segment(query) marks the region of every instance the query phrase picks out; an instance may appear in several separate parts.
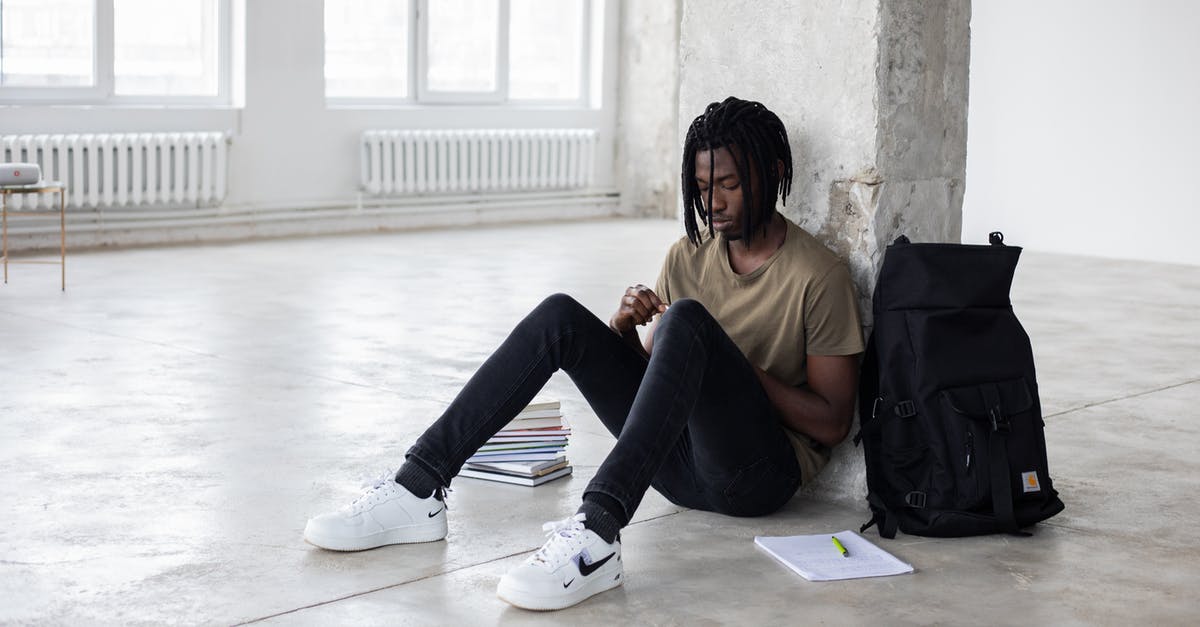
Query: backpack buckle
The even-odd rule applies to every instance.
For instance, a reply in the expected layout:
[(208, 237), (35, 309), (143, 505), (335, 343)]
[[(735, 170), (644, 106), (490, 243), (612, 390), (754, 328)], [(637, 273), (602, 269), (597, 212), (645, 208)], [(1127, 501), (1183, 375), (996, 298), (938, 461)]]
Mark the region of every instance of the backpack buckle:
[(904, 501), (907, 506), (914, 508), (924, 508), (926, 504), (926, 493), (919, 491), (910, 491), (904, 497)]
[(895, 409), (895, 413), (902, 418), (908, 418), (916, 415), (916, 411), (914, 403), (910, 400), (905, 400), (897, 403)]
[(1003, 415), (998, 407), (993, 407), (989, 410), (989, 414), (992, 430), (999, 433), (1006, 434), (1011, 431), (1011, 423), (1008, 416)]

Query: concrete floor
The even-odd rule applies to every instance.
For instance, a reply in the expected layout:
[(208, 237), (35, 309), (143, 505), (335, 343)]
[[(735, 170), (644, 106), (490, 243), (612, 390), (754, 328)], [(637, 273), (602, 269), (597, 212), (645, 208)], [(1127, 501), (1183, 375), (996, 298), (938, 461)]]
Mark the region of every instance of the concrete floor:
[(1200, 423), (1200, 268), (1026, 254), (1014, 288), (1016, 308), (1035, 342), (1053, 476), (1068, 509), (1026, 539), (1003, 536), (946, 540), (905, 537), (879, 543), (917, 568), (911, 576), (809, 584), (752, 547), (752, 536), (827, 532), (855, 527), (866, 518), (866, 508), (798, 498), (776, 516), (740, 520), (677, 508), (651, 492), (624, 535), (627, 585), (561, 613), (535, 614), (510, 607), (493, 596), (497, 578), (541, 543), (540, 523), (570, 514), (612, 441), (564, 376), (550, 382), (576, 429), (569, 452), (576, 475), (537, 489), (464, 480), (453, 484), (449, 541), (340, 555), (312, 548), (300, 538), (306, 518), (351, 500), (359, 477), (398, 463), (404, 450), (518, 319), (549, 292), (566, 291), (606, 318), (626, 284), (654, 281), (661, 255), (679, 230), (669, 221), (610, 221), (87, 253), (68, 257), (68, 292), (60, 293), (54, 266), (14, 266), (0, 293), (0, 480), (0, 623), (275, 623), (446, 624), (535, 623), (605, 624), (1194, 624), (1200, 614), (1200, 549), (1194, 525), (1200, 520)]

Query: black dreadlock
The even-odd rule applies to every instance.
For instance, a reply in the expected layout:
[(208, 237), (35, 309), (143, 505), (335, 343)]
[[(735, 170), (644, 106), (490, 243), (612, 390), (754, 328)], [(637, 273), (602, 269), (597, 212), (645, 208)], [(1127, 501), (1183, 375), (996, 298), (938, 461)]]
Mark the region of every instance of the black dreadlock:
[[(697, 215), (707, 227), (710, 237), (714, 235), (709, 211), (712, 201), (712, 171), (709, 175), (710, 187), (706, 198), (702, 198), (696, 179), (695, 162), (697, 153), (702, 150), (711, 151), (722, 148), (729, 149), (737, 168), (737, 174), (742, 185), (744, 204), (742, 234), (748, 242), (760, 228), (764, 235), (776, 210), (776, 197), (781, 196), (785, 205), (792, 181), (792, 157), (785, 128), (779, 117), (759, 102), (742, 100), (731, 96), (719, 103), (713, 102), (691, 123), (686, 136), (682, 162), (682, 184), (686, 232), (693, 245), (700, 244), (700, 231), (696, 219)], [(758, 175), (758, 181), (750, 175), (752, 168)], [(778, 163), (783, 163), (783, 171), (779, 172)]]

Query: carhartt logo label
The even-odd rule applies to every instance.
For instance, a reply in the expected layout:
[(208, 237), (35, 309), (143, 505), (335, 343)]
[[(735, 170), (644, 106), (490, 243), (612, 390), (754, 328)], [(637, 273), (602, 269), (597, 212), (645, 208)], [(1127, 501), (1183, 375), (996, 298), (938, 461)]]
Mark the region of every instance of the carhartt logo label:
[(1040, 486), (1036, 471), (1022, 473), (1022, 478), (1023, 492), (1027, 493), (1040, 491)]

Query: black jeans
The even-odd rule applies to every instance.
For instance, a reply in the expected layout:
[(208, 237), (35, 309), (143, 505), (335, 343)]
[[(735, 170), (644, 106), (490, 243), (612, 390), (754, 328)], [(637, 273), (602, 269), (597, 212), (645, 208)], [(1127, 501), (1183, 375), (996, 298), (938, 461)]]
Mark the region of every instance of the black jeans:
[(526, 406), (558, 368), (567, 372), (617, 442), (585, 490), (609, 495), (624, 507), (627, 521), (651, 485), (670, 501), (681, 506), (739, 516), (767, 515), (791, 499), (800, 484), (800, 470), (794, 451), (752, 366), (704, 307), (695, 300), (684, 299), (673, 302), (656, 327), (652, 356), (649, 361), (571, 297), (559, 293), (546, 299), (526, 317), (475, 374), (444, 413), (408, 451), (408, 456), (437, 473), (441, 485), (448, 485), (469, 456)]

